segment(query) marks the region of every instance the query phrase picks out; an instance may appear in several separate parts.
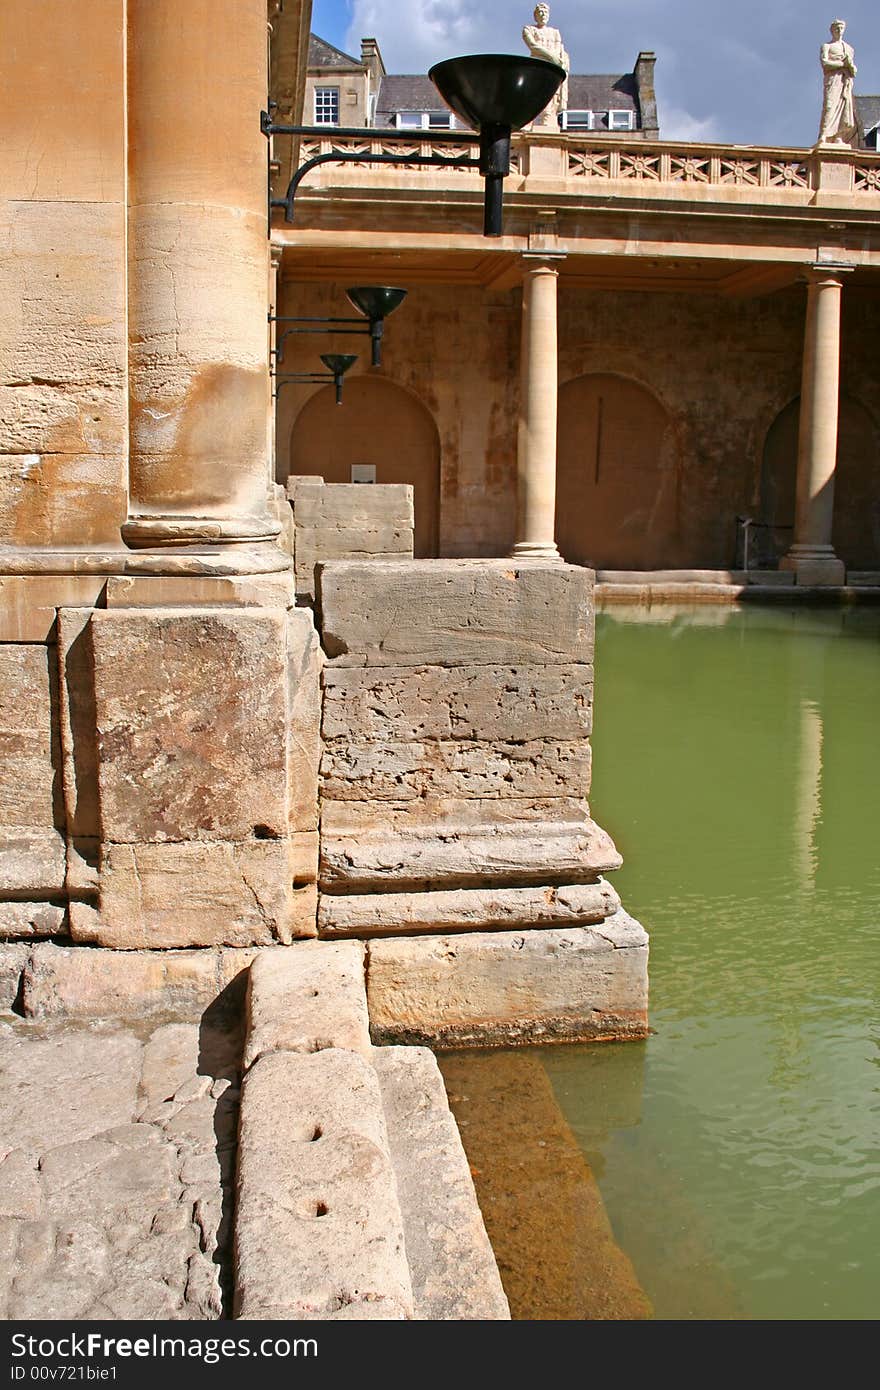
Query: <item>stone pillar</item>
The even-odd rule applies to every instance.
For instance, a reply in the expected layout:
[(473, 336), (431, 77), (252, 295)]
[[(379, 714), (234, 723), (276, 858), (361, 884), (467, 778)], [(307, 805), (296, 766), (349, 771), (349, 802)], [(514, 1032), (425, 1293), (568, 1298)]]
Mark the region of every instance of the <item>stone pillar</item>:
[(130, 547), (252, 546), (273, 541), (281, 526), (269, 512), (267, 476), (268, 348), (266, 325), (268, 259), (265, 142), (258, 125), (267, 87), (266, 0), (130, 0), (128, 8), (130, 487), (129, 516), (122, 535)]
[(521, 358), (521, 398), (518, 436), (517, 485), (517, 522), (513, 557), (560, 558), (555, 542), (558, 379), (557, 292), (558, 272), (554, 258), (525, 256)]
[(827, 586), (844, 584), (846, 567), (835, 555), (832, 544), (833, 504), (838, 435), (842, 269), (814, 267), (809, 274), (805, 343), (803, 365), (797, 468), (797, 492), (794, 541), (779, 567), (795, 572), (797, 584)]

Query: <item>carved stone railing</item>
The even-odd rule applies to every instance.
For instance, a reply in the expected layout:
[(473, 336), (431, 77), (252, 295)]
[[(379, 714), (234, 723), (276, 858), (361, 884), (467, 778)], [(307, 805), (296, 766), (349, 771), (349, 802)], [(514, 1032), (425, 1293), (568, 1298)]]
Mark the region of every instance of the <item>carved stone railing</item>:
[[(554, 180), (562, 194), (597, 191), (614, 184), (620, 196), (671, 197), (747, 201), (751, 194), (760, 202), (826, 203), (842, 196), (849, 204), (858, 206), (863, 197), (880, 198), (880, 154), (846, 149), (809, 150), (662, 142), (531, 131), (513, 137), (512, 174), (526, 179)], [(319, 138), (304, 137), (300, 146), (300, 165), (317, 155), (340, 151), (367, 155), (388, 153), (474, 157), (475, 145), (434, 139), (429, 131), (414, 133), (412, 141), (388, 140), (381, 131), (365, 131), (363, 137), (328, 133)], [(389, 166), (371, 165), (367, 162), (345, 164), (347, 182), (355, 170), (371, 171), (383, 180), (399, 178), (401, 171)], [(449, 167), (429, 170), (434, 179), (474, 178), (473, 169)], [(329, 170), (341, 168), (330, 164), (322, 172), (325, 183)]]
[[(414, 136), (412, 141), (384, 140), (380, 131), (360, 139), (356, 137), (328, 135), (319, 139), (303, 138), (300, 148), (300, 166), (316, 156), (337, 152), (357, 153), (362, 152), (366, 155), (386, 154), (427, 156), (437, 152), (448, 157), (476, 158), (478, 151), (473, 144), (457, 144), (453, 141), (447, 142), (434, 142), (426, 131), (425, 138)], [(514, 151), (511, 158), (512, 172), (522, 173), (522, 151)], [(369, 169), (379, 167), (353, 161), (347, 167), (351, 169)], [(474, 170), (463, 169), (446, 172), (465, 174), (473, 174)]]

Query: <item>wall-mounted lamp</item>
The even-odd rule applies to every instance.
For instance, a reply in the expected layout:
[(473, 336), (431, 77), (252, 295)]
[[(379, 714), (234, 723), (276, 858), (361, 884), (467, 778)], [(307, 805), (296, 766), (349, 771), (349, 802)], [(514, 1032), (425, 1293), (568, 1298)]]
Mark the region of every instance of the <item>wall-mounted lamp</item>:
[(328, 369), (328, 374), (312, 373), (286, 374), (276, 378), (276, 388), (272, 397), (277, 399), (283, 386), (291, 384), (334, 382), (336, 392), (336, 405), (342, 405), (342, 389), (344, 376), (357, 360), (357, 355), (321, 354), (321, 360)]
[(381, 348), (384, 331), (384, 321), (403, 301), (407, 294), (407, 290), (386, 286), (363, 286), (350, 288), (345, 292), (353, 306), (368, 320), (367, 325), (359, 318), (287, 317), (268, 316), (270, 322), (303, 325), (286, 329), (281, 335), (274, 353), (276, 362), (283, 362), (284, 342), (288, 336), (300, 334), (370, 335), (372, 347), (371, 362), (374, 367), (381, 367)]
[[(484, 235), (501, 236), (503, 179), (510, 173), (510, 135), (536, 119), (558, 90), (567, 75), (560, 65), (540, 59), (507, 54), (470, 55), (441, 62), (430, 69), (428, 73), (447, 105), (469, 125), (480, 131), (478, 137), (457, 133), (448, 136), (430, 135), (435, 151), (425, 155), (418, 149), (405, 153), (334, 150), (310, 158), (293, 174), (284, 199), (269, 199), (270, 210), (283, 207), (287, 223), (293, 223), (295, 195), (302, 181), (313, 168), (326, 163), (386, 164), (478, 168), (485, 181), (484, 210)], [(324, 140), (338, 136), (353, 136), (364, 140), (365, 128), (353, 129), (277, 125), (266, 110), (260, 114), (263, 135), (303, 135)], [(460, 154), (439, 154), (445, 145), (466, 145), (479, 143), (479, 160)], [(412, 132), (381, 129), (382, 143), (413, 140)]]
[(434, 65), (428, 74), (445, 102), (464, 122), (479, 131), (480, 147), (479, 169), (485, 180), (484, 207), (484, 236), (502, 235), (502, 206), (503, 180), (510, 174), (510, 147), (512, 131), (521, 129), (532, 121), (545, 109), (565, 79), (565, 70), (559, 65), (545, 60), (504, 54), (479, 54), (450, 59)]

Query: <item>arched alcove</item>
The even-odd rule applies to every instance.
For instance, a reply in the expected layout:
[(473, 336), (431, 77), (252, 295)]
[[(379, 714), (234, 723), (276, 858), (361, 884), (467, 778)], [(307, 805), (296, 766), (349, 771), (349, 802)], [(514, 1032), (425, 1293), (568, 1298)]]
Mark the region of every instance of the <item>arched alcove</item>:
[[(868, 411), (857, 399), (845, 395), (841, 397), (832, 540), (837, 555), (852, 569), (876, 569), (880, 563), (880, 441), (874, 420)], [(761, 520), (769, 525), (769, 547), (764, 554), (768, 562), (784, 554), (792, 540), (795, 506), (800, 399), (796, 398), (780, 411), (767, 433), (763, 454), (760, 484)]]
[(440, 457), (439, 435), (431, 413), (414, 395), (382, 376), (365, 375), (345, 379), (342, 406), (336, 406), (334, 389), (328, 386), (311, 397), (300, 412), (293, 427), (290, 450), (290, 473), (322, 476), (328, 484), (352, 482), (352, 464), (375, 465), (377, 484), (406, 483), (414, 485), (415, 557), (437, 556), (438, 542)]
[(610, 374), (589, 374), (574, 379), (561, 386), (559, 400), (556, 539), (566, 561), (609, 569), (648, 569), (687, 563), (678, 550), (678, 473), (671, 420), (666, 409), (649, 390), (633, 380)]

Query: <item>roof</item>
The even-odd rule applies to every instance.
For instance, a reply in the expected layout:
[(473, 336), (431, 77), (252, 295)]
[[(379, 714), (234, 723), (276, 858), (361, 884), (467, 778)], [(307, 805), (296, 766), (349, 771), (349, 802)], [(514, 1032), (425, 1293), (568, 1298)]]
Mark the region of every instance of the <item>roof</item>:
[(308, 68), (353, 68), (361, 70), (363, 65), (360, 59), (346, 53), (312, 33), (309, 40)]
[(639, 108), (636, 81), (633, 73), (619, 75), (589, 75), (571, 74), (569, 80), (568, 108), (574, 110), (604, 111), (610, 109), (621, 109), (634, 111), (638, 114)]
[[(401, 111), (444, 112), (449, 111), (430, 78), (425, 75), (390, 74), (383, 77), (378, 93), (374, 123), (378, 127), (392, 126), (394, 114)], [(569, 79), (569, 109), (602, 111), (616, 109), (633, 111), (639, 117), (639, 106), (635, 76), (631, 73), (620, 75), (586, 75), (572, 74)]]
[(880, 123), (880, 95), (855, 95), (855, 101), (858, 119), (864, 134), (866, 134)]
[(378, 92), (375, 115), (375, 125), (380, 127), (393, 125), (392, 116), (399, 111), (445, 112), (449, 110), (430, 78), (426, 75), (411, 75), (390, 74), (383, 76)]

